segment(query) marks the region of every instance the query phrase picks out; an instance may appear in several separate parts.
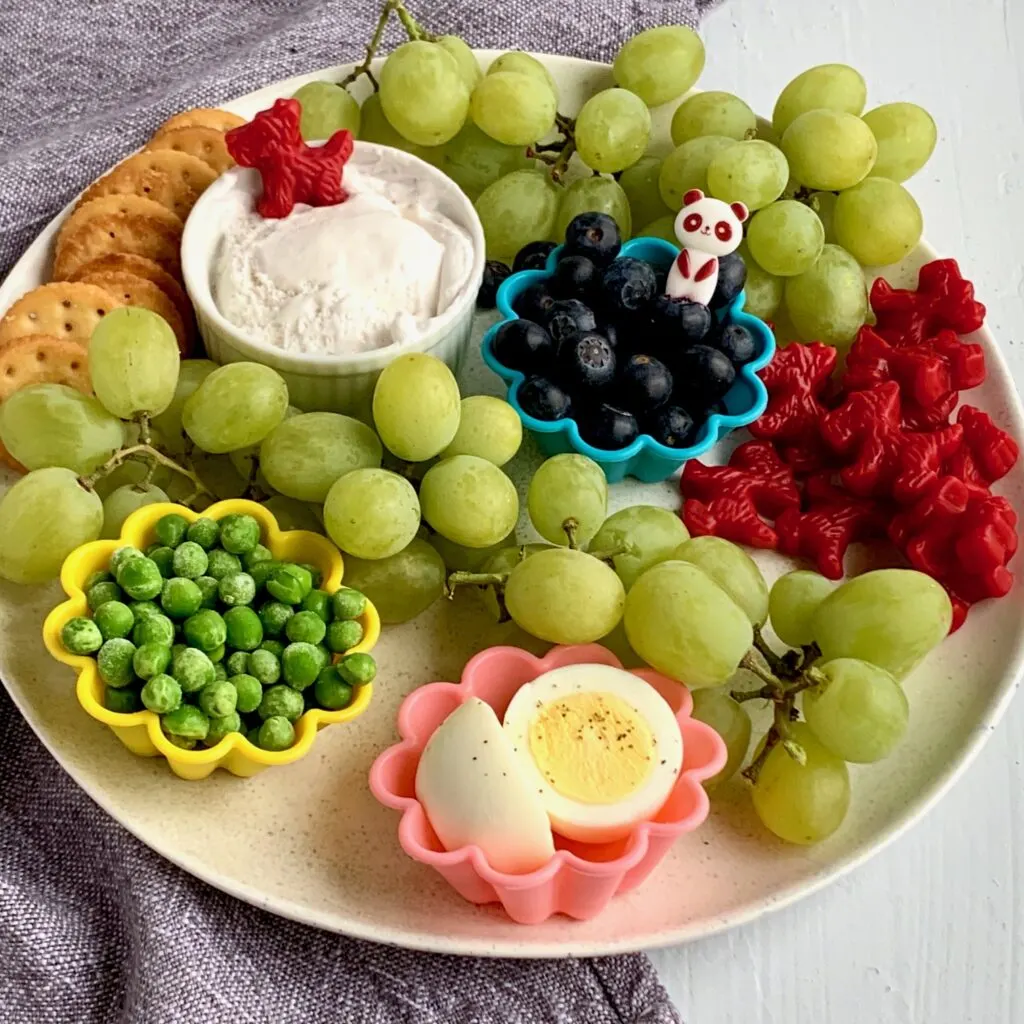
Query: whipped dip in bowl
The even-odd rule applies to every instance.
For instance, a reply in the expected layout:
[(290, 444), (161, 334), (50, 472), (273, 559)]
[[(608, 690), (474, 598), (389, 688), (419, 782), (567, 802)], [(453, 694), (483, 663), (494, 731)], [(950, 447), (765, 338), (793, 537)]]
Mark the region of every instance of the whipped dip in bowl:
[(366, 415), (377, 375), (397, 354), (413, 351), (434, 354), (456, 370), (467, 348), (485, 259), (483, 231), (472, 203), (451, 179), (419, 158), (393, 148), (357, 141), (342, 178), (349, 198), (335, 206), (311, 207), (300, 204), (284, 219), (265, 219), (255, 211), (262, 184), (258, 171), (238, 167), (224, 174), (202, 195), (188, 218), (182, 242), (183, 275), (209, 356), (217, 362), (256, 361), (274, 368), (286, 379), (293, 403), (306, 410), (323, 409)]

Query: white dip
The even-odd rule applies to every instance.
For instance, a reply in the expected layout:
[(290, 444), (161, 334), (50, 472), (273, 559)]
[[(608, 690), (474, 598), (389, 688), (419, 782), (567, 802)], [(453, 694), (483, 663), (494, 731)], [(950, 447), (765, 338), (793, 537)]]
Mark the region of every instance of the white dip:
[(236, 207), (221, 210), (225, 229), (216, 252), (211, 284), (214, 301), (225, 318), (257, 340), (289, 351), (320, 354), (355, 353), (414, 340), (430, 327), (432, 319), (444, 313), (467, 284), (474, 259), (470, 234), (438, 210), (441, 184), (356, 145), (354, 157), (345, 168), (343, 182), (350, 197), (340, 205), (316, 208), (298, 204), (287, 219), (264, 219), (255, 211), (253, 194), (245, 189), (232, 190), (223, 201)]

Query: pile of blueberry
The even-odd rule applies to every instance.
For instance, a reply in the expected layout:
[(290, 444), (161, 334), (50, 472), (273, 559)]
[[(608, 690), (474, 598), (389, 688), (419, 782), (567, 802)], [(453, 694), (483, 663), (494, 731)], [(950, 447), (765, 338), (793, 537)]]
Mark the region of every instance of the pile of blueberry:
[[(747, 268), (736, 254), (721, 258), (718, 286), (710, 306), (671, 298), (664, 294), (667, 273), (642, 260), (619, 256), (621, 240), (615, 220), (603, 213), (583, 213), (570, 222), (553, 276), (524, 288), (513, 304), (520, 319), (506, 321), (493, 336), (493, 356), (502, 364), (527, 376), (517, 391), (521, 410), (545, 422), (573, 417), (584, 441), (601, 450), (622, 449), (644, 433), (668, 447), (681, 448), (694, 444), (700, 427), (711, 413), (724, 411), (722, 400), (731, 387), (739, 367), (753, 359), (757, 351), (753, 336), (742, 324), (718, 324), (713, 311), (730, 303), (743, 288)], [(518, 253), (512, 270), (542, 269), (555, 243), (533, 242)], [(488, 289), (501, 273), (493, 267), (484, 281)]]

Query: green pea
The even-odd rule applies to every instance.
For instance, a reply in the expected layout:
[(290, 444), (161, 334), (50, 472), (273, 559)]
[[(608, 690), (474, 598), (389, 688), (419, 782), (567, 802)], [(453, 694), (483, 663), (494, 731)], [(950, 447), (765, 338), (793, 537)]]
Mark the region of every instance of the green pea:
[(203, 595), (198, 585), (191, 579), (180, 577), (174, 577), (166, 580), (163, 586), (160, 601), (165, 613), (173, 619), (185, 619), (194, 614), (201, 608)]
[(355, 653), (344, 656), (336, 666), (341, 677), (352, 686), (358, 687), (369, 684), (376, 677), (376, 663), (371, 655), (364, 653)]
[(357, 645), (363, 639), (364, 633), (362, 625), (357, 620), (340, 620), (331, 623), (327, 628), (326, 643), (328, 649), (334, 653), (344, 653)]
[(235, 651), (227, 658), (226, 665), (230, 676), (245, 673), (247, 669), (249, 654), (245, 651)]
[(312, 589), (312, 578), (309, 571), (295, 564), (285, 563), (273, 570), (266, 584), (267, 591), (274, 597), (287, 604), (294, 605), (300, 604), (305, 597)]
[(132, 665), (132, 659), (136, 649), (134, 644), (123, 638), (114, 638), (105, 642), (97, 654), (97, 664), (100, 677), (109, 687), (122, 688), (131, 684), (135, 678)]
[(304, 569), (310, 576), (311, 582), (311, 586), (315, 588), (319, 587), (322, 581), (323, 575), (321, 571), (317, 566), (310, 563), (299, 563), (297, 567)]
[(149, 710), (159, 714), (164, 714), (174, 711), (182, 704), (182, 689), (178, 682), (168, 674), (162, 673), (151, 677), (142, 688), (140, 696), (143, 704)]
[(88, 593), (96, 584), (110, 581), (112, 577), (110, 572), (100, 570), (89, 574), (83, 586), (83, 592)]
[(234, 575), (242, 570), (242, 562), (237, 556), (219, 548), (215, 548), (209, 552), (207, 574), (215, 579), (220, 580), (228, 576)]
[(136, 623), (140, 622), (150, 617), (157, 616), (163, 616), (163, 611), (157, 604), (152, 601), (135, 601), (128, 606), (132, 613)]
[(95, 611), (93, 619), (104, 640), (127, 637), (132, 631), (135, 620), (132, 612), (128, 606), (120, 601), (107, 601)]
[(278, 601), (268, 601), (263, 604), (258, 613), (266, 635), (279, 636), (284, 628), (287, 622), (295, 613), (293, 607)]
[(273, 560), (273, 555), (269, 548), (261, 544), (257, 544), (254, 548), (244, 554), (242, 560), (244, 565), (247, 570), (251, 570), (256, 564)]
[(141, 709), (138, 695), (133, 688), (121, 689), (108, 687), (104, 691), (104, 705), (108, 710), (121, 714), (128, 714), (133, 713)]
[(203, 517), (188, 526), (186, 535), (188, 541), (198, 544), (205, 550), (213, 549), (219, 538), (219, 527), (216, 521), (207, 517)]
[(242, 725), (240, 717), (235, 711), (228, 715), (217, 718), (211, 718), (208, 733), (204, 742), (208, 746), (212, 747), (227, 735), (234, 733), (241, 732)]
[(202, 609), (184, 621), (183, 631), (186, 641), (190, 646), (198, 648), (206, 653), (212, 651), (225, 642), (227, 635), (225, 621), (217, 611), (210, 609)]
[(172, 646), (172, 665), (174, 660), (181, 652), (189, 649), (187, 644), (181, 643), (177, 643)]
[(230, 681), (213, 681), (205, 686), (199, 693), (198, 703), (202, 711), (212, 718), (220, 718), (235, 712), (236, 708), (237, 694), (235, 688)]
[(131, 559), (122, 564), (118, 572), (118, 583), (127, 595), (137, 600), (149, 600), (155, 598), (161, 591), (163, 584), (163, 578), (157, 565), (152, 560), (144, 557)]
[(222, 578), (219, 583), (219, 597), (221, 602), (230, 607), (247, 606), (254, 600), (256, 592), (255, 582), (248, 573), (238, 572), (232, 575)]
[(227, 641), (236, 651), (250, 651), (256, 649), (263, 640), (263, 628), (258, 616), (251, 607), (246, 606), (232, 607), (224, 613), (224, 621), (226, 626), (227, 636)]
[(136, 646), (141, 646), (145, 644), (156, 643), (170, 648), (175, 638), (175, 626), (166, 615), (160, 615), (137, 622), (132, 632), (132, 639)]
[(174, 549), (166, 546), (159, 546), (147, 553), (147, 555), (157, 566), (163, 578), (167, 579), (174, 575), (173, 570)]
[(328, 666), (319, 673), (313, 691), (317, 703), (326, 710), (341, 710), (348, 707), (352, 703), (353, 691), (351, 685), (341, 678), (336, 666)]
[(225, 644), (219, 645), (211, 651), (206, 652), (212, 663), (220, 663), (224, 658), (226, 654), (226, 648)]
[(224, 549), (232, 554), (243, 555), (254, 549), (260, 542), (260, 526), (258, 521), (252, 516), (245, 514), (225, 516), (220, 522), (220, 540)]
[(64, 647), (70, 654), (83, 655), (94, 653), (102, 647), (104, 639), (99, 628), (93, 620), (85, 617), (76, 617), (69, 620), (61, 630), (61, 640)]
[(343, 588), (335, 593), (332, 598), (332, 607), (333, 615), (336, 620), (353, 620), (362, 616), (366, 608), (367, 598), (360, 592), (350, 588)]
[(282, 716), (275, 716), (265, 720), (258, 733), (258, 743), (261, 748), (270, 751), (284, 751), (293, 745), (295, 736), (294, 728), (291, 722)]
[(203, 740), (207, 736), (209, 729), (209, 720), (206, 714), (197, 707), (189, 704), (181, 704), (178, 708), (161, 716), (161, 724), (164, 731), (171, 736), (176, 736), (188, 739)]
[(121, 589), (115, 582), (107, 580), (96, 584), (86, 591), (87, 605), (94, 612), (105, 603), (111, 601), (120, 601), (123, 596)]
[(263, 697), (263, 689), (258, 679), (246, 672), (229, 677), (229, 682), (234, 687), (236, 694), (236, 709), (240, 712), (248, 713), (257, 711)]
[(161, 544), (173, 548), (177, 547), (185, 538), (190, 523), (182, 516), (175, 513), (171, 513), (164, 516), (155, 524), (154, 533), (156, 540)]
[(313, 611), (301, 611), (290, 618), (285, 627), (285, 633), (288, 639), (293, 642), (303, 642), (315, 645), (323, 640), (326, 633), (326, 626), (323, 620)]
[(146, 680), (165, 672), (171, 661), (171, 652), (169, 646), (155, 643), (148, 643), (136, 648), (133, 655), (132, 666), (136, 676)]
[(319, 663), (318, 671), (332, 663), (332, 655), (328, 648), (322, 643), (313, 646), (317, 655)]
[(280, 716), (294, 722), (304, 713), (304, 704), (301, 694), (291, 687), (283, 684), (277, 684), (265, 690), (258, 709), (258, 714), (264, 721), (272, 717)]
[(258, 748), (260, 747), (259, 738), (260, 726), (255, 726), (246, 730), (246, 739), (254, 746)]
[(172, 654), (171, 673), (185, 693), (196, 693), (215, 679), (215, 667), (206, 654), (196, 648), (185, 648)]
[(209, 560), (207, 553), (203, 546), (190, 540), (182, 543), (174, 552), (173, 569), (176, 576), (183, 577), (194, 580), (206, 574)]
[(227, 670), (222, 662), (214, 663), (215, 680), (219, 681), (228, 679)]
[(270, 686), (277, 682), (281, 674), (281, 667), (279, 659), (270, 652), (258, 648), (247, 655), (247, 663), (245, 671), (251, 676), (256, 678), (263, 686)]
[(283, 656), (285, 645), (277, 639), (266, 639), (259, 645), (259, 649), (267, 651), (271, 653), (280, 661)]
[(302, 610), (315, 613), (325, 624), (330, 622), (332, 617), (331, 612), (331, 600), (330, 595), (321, 590), (313, 590), (303, 599), (302, 606)]
[(215, 609), (218, 597), (218, 581), (212, 577), (205, 575), (199, 577), (194, 581), (198, 587), (201, 593), (201, 608)]
[(125, 545), (116, 549), (112, 555), (110, 560), (109, 567), (110, 571), (115, 577), (123, 564), (131, 559), (144, 557), (142, 552), (136, 547), (129, 545)]
[(178, 736), (178, 735), (169, 734), (165, 732), (166, 739), (174, 746), (186, 750), (194, 750), (199, 743), (195, 738)]
[(274, 570), (280, 567), (280, 563), (274, 560), (261, 561), (247, 567), (258, 589), (263, 588)]
[(314, 682), (323, 665), (321, 661), (321, 656), (314, 645), (303, 642), (297, 642), (289, 645), (285, 648), (281, 657), (283, 674), (286, 683), (297, 690), (302, 690)]

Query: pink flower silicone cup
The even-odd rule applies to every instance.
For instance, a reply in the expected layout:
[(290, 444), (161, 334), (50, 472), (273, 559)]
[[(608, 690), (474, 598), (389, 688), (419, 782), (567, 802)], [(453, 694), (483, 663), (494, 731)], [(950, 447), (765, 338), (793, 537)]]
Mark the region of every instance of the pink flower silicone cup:
[(583, 844), (556, 837), (556, 853), (548, 863), (529, 874), (513, 875), (495, 871), (477, 845), (446, 852), (441, 845), (415, 795), (415, 778), (419, 760), (428, 739), (450, 713), (472, 696), (486, 701), (501, 719), (513, 695), (523, 684), (552, 669), (570, 664), (599, 663), (621, 668), (621, 662), (603, 646), (592, 644), (556, 647), (541, 659), (516, 647), (499, 646), (482, 651), (466, 664), (460, 683), (436, 682), (417, 689), (405, 699), (398, 714), (398, 730), (402, 740), (379, 755), (370, 772), (370, 790), (381, 803), (402, 813), (398, 833), (401, 846), (410, 857), (437, 870), (465, 900), (478, 904), (500, 902), (512, 920), (525, 924), (538, 924), (557, 912), (582, 920), (598, 914), (616, 893), (626, 892), (640, 884), (663, 858), (677, 837), (698, 827), (709, 813), (709, 800), (700, 782), (722, 770), (727, 754), (725, 744), (714, 730), (691, 717), (692, 699), (685, 686), (650, 669), (630, 670), (656, 688), (674, 711), (683, 736), (684, 764), (670, 797), (654, 819), (637, 825), (627, 837), (607, 844)]

